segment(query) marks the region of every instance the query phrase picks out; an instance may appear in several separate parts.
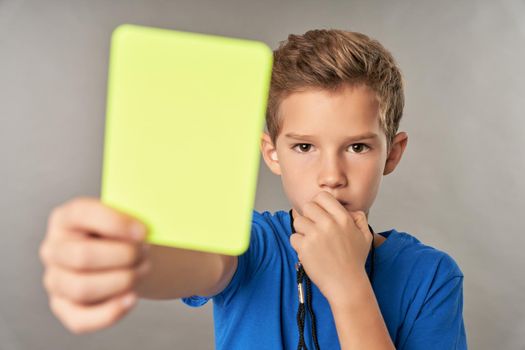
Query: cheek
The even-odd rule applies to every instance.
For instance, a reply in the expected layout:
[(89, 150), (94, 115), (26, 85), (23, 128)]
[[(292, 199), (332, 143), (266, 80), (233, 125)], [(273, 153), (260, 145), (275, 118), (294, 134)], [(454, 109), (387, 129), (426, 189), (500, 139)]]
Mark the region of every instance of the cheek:
[(281, 180), (283, 185), (283, 189), (287, 198), (295, 208), (301, 212), (302, 205), (308, 201), (314, 195), (309, 195), (308, 191), (312, 186), (312, 180), (308, 178), (306, 174), (298, 168), (296, 169), (287, 168), (287, 169), (282, 171)]
[(287, 154), (283, 155), (279, 157), (281, 167), (281, 171), (283, 179), (288, 184), (297, 187), (297, 183), (303, 182), (310, 172), (308, 169), (313, 168), (306, 159), (306, 157), (299, 157)]
[(378, 191), (382, 178), (382, 166), (375, 160), (371, 160), (358, 165), (354, 164), (349, 173), (350, 188), (354, 199), (358, 199), (359, 203), (354, 203), (363, 208), (373, 203)]
[(303, 193), (309, 182), (307, 178), (297, 169), (288, 169), (282, 171), (281, 180), (283, 184), (283, 187), (289, 196), (294, 198)]

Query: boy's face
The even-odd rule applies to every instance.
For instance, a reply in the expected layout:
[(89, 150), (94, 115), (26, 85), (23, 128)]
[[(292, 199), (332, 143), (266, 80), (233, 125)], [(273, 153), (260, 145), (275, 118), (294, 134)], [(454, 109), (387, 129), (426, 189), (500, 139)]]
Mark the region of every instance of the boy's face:
[(402, 132), (397, 134), (388, 154), (386, 136), (380, 127), (379, 118), (379, 105), (372, 90), (362, 85), (354, 87), (346, 86), (336, 92), (310, 89), (306, 91), (294, 93), (283, 100), (280, 107), (280, 114), (283, 119), (281, 131), (274, 146), (268, 134), (263, 133), (261, 144), (261, 152), (266, 163), (272, 172), (281, 176), (284, 190), (293, 207), (302, 215), (302, 206), (322, 190), (332, 194), (349, 211), (361, 210), (368, 214), (380, 187), (382, 176), (391, 173), (399, 162), (407, 143), (408, 134)]

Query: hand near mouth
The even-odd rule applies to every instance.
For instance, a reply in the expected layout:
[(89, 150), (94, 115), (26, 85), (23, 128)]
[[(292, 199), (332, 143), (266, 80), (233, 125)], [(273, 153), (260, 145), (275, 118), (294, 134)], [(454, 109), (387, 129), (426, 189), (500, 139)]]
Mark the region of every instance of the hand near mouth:
[(309, 277), (317, 286), (327, 299), (338, 298), (348, 292), (347, 286), (352, 284), (347, 282), (367, 275), (364, 267), (372, 241), (372, 234), (369, 229), (365, 213), (361, 211), (349, 212), (341, 202), (328, 192), (322, 191), (305, 204), (302, 209), (302, 215), (294, 210), (294, 227), (296, 232), (290, 236), (290, 242)]

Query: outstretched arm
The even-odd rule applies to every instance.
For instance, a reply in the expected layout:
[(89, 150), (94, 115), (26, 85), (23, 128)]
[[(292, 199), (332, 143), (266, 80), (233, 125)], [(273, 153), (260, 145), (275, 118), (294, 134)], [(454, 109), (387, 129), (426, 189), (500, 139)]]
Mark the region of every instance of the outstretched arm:
[(149, 252), (151, 267), (150, 271), (137, 286), (138, 295), (143, 298), (150, 299), (173, 299), (195, 295), (209, 296), (214, 295), (223, 290), (231, 279), (235, 271), (237, 263), (237, 257), (176, 248), (157, 245), (150, 245)]

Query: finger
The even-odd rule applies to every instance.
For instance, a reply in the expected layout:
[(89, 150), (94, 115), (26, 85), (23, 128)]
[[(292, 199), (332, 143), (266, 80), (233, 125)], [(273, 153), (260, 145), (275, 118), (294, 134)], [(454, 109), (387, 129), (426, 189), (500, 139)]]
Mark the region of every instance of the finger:
[(300, 234), (296, 233), (290, 235), (290, 243), (292, 247), (296, 252), (298, 255), (298, 256), (300, 260), (300, 252), (302, 251), (302, 247), (304, 236)]
[(109, 300), (103, 303), (91, 306), (79, 305), (58, 296), (51, 296), (50, 301), (50, 306), (52, 310), (70, 331), (77, 334), (89, 332), (108, 327), (124, 316), (137, 303), (137, 296), (133, 293), (126, 293), (126, 294)]
[(331, 225), (334, 220), (330, 214), (315, 201), (311, 201), (303, 204), (303, 216), (307, 217), (322, 229), (328, 229)]
[(44, 278), (44, 286), (49, 293), (69, 300), (78, 304), (89, 304), (98, 303), (124, 293), (133, 289), (137, 281), (150, 269), (149, 261), (145, 260), (140, 266), (135, 269), (128, 269), (114, 270), (96, 273), (80, 273), (56, 267), (47, 268)]
[(325, 191), (321, 191), (311, 200), (318, 204), (338, 222), (342, 224), (345, 223), (349, 216), (348, 212), (344, 206), (331, 194)]
[(315, 223), (310, 219), (308, 217), (297, 214), (296, 218), (294, 220), (294, 226), (296, 233), (303, 235), (306, 235), (314, 230), (315, 230)]
[(143, 253), (141, 244), (115, 240), (79, 237), (80, 238), (56, 239), (52, 239), (45, 243), (42, 249), (43, 260), (49, 264), (57, 264), (64, 268), (82, 271), (89, 271), (130, 267), (136, 265), (139, 261)]
[(97, 198), (80, 197), (72, 200), (55, 209), (51, 215), (48, 223), (51, 234), (63, 234), (73, 231), (90, 233), (109, 238), (142, 241), (145, 237), (147, 233), (147, 228), (143, 223), (129, 215), (119, 211), (102, 203)]

